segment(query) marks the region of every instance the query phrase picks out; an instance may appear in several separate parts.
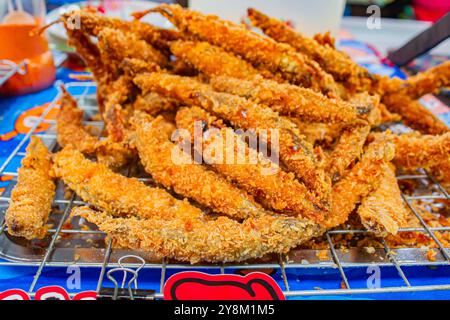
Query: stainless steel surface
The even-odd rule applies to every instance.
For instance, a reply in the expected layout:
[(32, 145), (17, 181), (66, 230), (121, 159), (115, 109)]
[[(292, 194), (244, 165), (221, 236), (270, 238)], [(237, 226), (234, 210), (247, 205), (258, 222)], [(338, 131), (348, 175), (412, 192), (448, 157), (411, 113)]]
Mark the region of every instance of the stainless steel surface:
[[(105, 241), (105, 234), (83, 220), (78, 218), (73, 219), (71, 224), (65, 223), (72, 208), (85, 203), (74, 194), (67, 198), (63, 184), (59, 184), (54, 203), (54, 211), (50, 217), (50, 221), (53, 225), (49, 230), (46, 238), (41, 241), (27, 241), (9, 236), (3, 223), (0, 228), (0, 259), (0, 265), (21, 266), (34, 266), (38, 268), (28, 291), (32, 296), (43, 270), (48, 267), (76, 265), (101, 269), (96, 292), (99, 292), (108, 269), (121, 267), (121, 258), (128, 255), (140, 256), (146, 261), (145, 265), (131, 261), (125, 264), (127, 268), (157, 269), (161, 272), (160, 285), (160, 292), (156, 293), (156, 298), (162, 298), (162, 290), (168, 269), (209, 269), (223, 273), (231, 269), (280, 269), (284, 285), (284, 291), (287, 296), (358, 294), (375, 293), (428, 291), (433, 290), (450, 290), (450, 278), (445, 285), (412, 285), (404, 271), (405, 266), (450, 266), (450, 251), (439, 242), (434, 233), (450, 231), (450, 227), (441, 227), (437, 228), (428, 226), (411, 203), (418, 200), (431, 201), (438, 199), (450, 199), (448, 193), (424, 170), (416, 175), (403, 175), (398, 177), (399, 181), (404, 180), (413, 180), (422, 181), (425, 186), (412, 195), (403, 195), (404, 200), (420, 223), (420, 227), (400, 229), (400, 233), (414, 231), (428, 235), (436, 244), (436, 261), (430, 261), (427, 257), (428, 249), (414, 248), (392, 249), (383, 241), (383, 247), (372, 250), (365, 248), (353, 248), (342, 250), (336, 247), (333, 238), (340, 235), (353, 234), (367, 235), (367, 230), (333, 230), (326, 233), (327, 250), (298, 249), (293, 250), (287, 255), (274, 256), (249, 263), (218, 265), (192, 265), (171, 261), (153, 259), (149, 254), (127, 250), (114, 249), (110, 240)], [(307, 269), (319, 268), (325, 272), (332, 269), (338, 270), (343, 283), (343, 289), (335, 290), (315, 290), (291, 291), (286, 269), (297, 268), (307, 273)], [(0, 167), (0, 175), (11, 174), (14, 180), (0, 198), (0, 221), (2, 221), (17, 174), (13, 172), (8, 173), (8, 166), (14, 158), (25, 156), (24, 148), (31, 135), (38, 135), (54, 151), (58, 150), (55, 133), (55, 121), (47, 121), (50, 127), (45, 134), (35, 132), (39, 125), (51, 110), (58, 107), (57, 96), (29, 132)], [(373, 289), (351, 288), (351, 276), (346, 271), (351, 267), (368, 267), (371, 266), (383, 266), (395, 268), (403, 282), (403, 286)], [(90, 116), (95, 112), (95, 83), (72, 83), (65, 86), (77, 99), (81, 108)], [(102, 123), (87, 121), (87, 123), (101, 128)], [(144, 177), (141, 181), (148, 182), (152, 179)], [(325, 258), (321, 254), (328, 253)]]

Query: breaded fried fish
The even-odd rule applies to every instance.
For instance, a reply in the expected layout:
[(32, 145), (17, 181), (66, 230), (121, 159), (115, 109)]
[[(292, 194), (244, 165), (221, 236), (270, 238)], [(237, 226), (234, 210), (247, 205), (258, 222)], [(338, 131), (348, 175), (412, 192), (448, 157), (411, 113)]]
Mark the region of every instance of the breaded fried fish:
[(56, 125), (57, 140), (60, 146), (64, 147), (68, 145), (72, 145), (77, 147), (77, 149), (83, 153), (94, 154), (99, 139), (90, 134), (83, 125), (82, 123), (84, 115), (83, 111), (79, 109), (76, 101), (67, 91), (62, 85), (61, 87), (63, 93), (61, 99), (61, 106), (57, 116), (57, 127)]
[[(216, 127), (215, 118), (200, 108), (194, 107), (181, 109), (177, 114), (177, 128), (188, 130), (190, 139), (195, 139), (194, 144), (196, 151), (200, 152), (206, 162), (211, 165), (213, 169), (256, 197), (258, 201), (262, 202), (272, 210), (294, 214), (319, 221), (323, 220), (325, 212), (319, 209), (320, 204), (310, 192), (300, 183), (296, 180), (293, 174), (286, 173), (275, 163), (262, 154), (248, 147), (244, 140), (229, 128), (225, 127)], [(199, 123), (203, 124), (204, 133), (201, 127), (199, 133), (195, 126)]]
[(450, 61), (442, 63), (423, 72), (421, 72), (404, 80), (396, 81), (398, 79), (394, 79), (388, 84), (388, 88), (385, 88), (386, 94), (392, 93), (404, 95), (414, 100), (418, 99), (426, 94), (432, 93), (441, 88), (450, 85)]
[(362, 122), (360, 123), (349, 127), (343, 130), (342, 134), (340, 135), (339, 140), (328, 159), (327, 171), (334, 182), (339, 180), (343, 176), (346, 169), (355, 161), (359, 159), (363, 152), (363, 148), (370, 131), (370, 126), (366, 123)]
[(395, 147), (388, 136), (384, 135), (380, 135), (377, 139), (372, 142), (367, 148), (361, 159), (349, 172), (346, 176), (333, 186), (332, 199), (332, 217), (325, 222), (327, 228), (331, 228), (336, 227), (346, 222), (350, 214), (361, 200), (379, 187), (385, 172), (384, 168), (393, 158), (395, 154)]
[(445, 134), (436, 136), (430, 135), (421, 135), (417, 133), (398, 135), (393, 135), (393, 140), (396, 147), (396, 155), (394, 159), (394, 164), (399, 167), (407, 169), (428, 168), (447, 162), (450, 163), (450, 132)]
[(449, 132), (450, 128), (434, 114), (419, 102), (401, 94), (392, 94), (384, 96), (383, 100), (389, 111), (399, 114), (406, 125), (425, 134), (437, 135)]
[(221, 48), (210, 44), (208, 42), (192, 41), (174, 41), (170, 47), (173, 54), (209, 77), (221, 75), (225, 75), (241, 79), (249, 79), (261, 74), (267, 77), (275, 77), (264, 70), (260, 71), (256, 69), (250, 64), (231, 53), (227, 52)]
[(346, 55), (336, 50), (331, 46), (320, 44), (313, 39), (296, 32), (285, 23), (265, 15), (257, 10), (252, 8), (248, 10), (248, 15), (253, 25), (259, 28), (268, 36), (277, 41), (288, 44), (315, 61), (327, 72), (331, 74), (338, 81), (342, 81), (349, 88), (355, 90), (370, 89), (371, 85), (370, 75), (368, 71), (354, 62)]
[(211, 78), (210, 84), (217, 91), (230, 93), (244, 97), (268, 106), (281, 114), (300, 118), (304, 121), (317, 122), (350, 122), (356, 120), (359, 116), (363, 116), (369, 113), (371, 107), (358, 105), (357, 107), (349, 103), (339, 99), (331, 99), (321, 94), (308, 89), (288, 84), (281, 84), (270, 80), (259, 78), (251, 80), (245, 80), (222, 76)]
[(395, 167), (391, 164), (386, 164), (383, 168), (384, 173), (381, 179), (381, 182), (378, 188), (373, 191), (370, 195), (363, 199), (358, 211), (361, 221), (366, 228), (379, 236), (385, 236), (389, 233), (395, 235), (400, 227), (405, 227), (407, 224), (408, 212), (402, 199), (395, 173)]
[(127, 58), (129, 59), (133, 58), (149, 62), (153, 62), (162, 67), (167, 67), (169, 62), (166, 56), (156, 49), (151, 45), (143, 40), (140, 40), (138, 36), (132, 33), (125, 33), (119, 30), (107, 28), (103, 28), (98, 35), (98, 46), (103, 60), (112, 71), (114, 73), (118, 73), (118, 64)]
[(141, 218), (146, 218), (157, 216), (164, 220), (169, 220), (176, 216), (182, 212), (187, 213), (198, 214), (199, 209), (195, 208), (186, 201), (181, 201), (174, 198), (167, 192), (159, 188), (151, 188), (134, 178), (128, 178), (120, 174), (114, 172), (104, 165), (99, 163), (95, 163), (85, 158), (80, 152), (69, 146), (55, 155), (53, 170), (55, 177), (62, 179), (68, 187), (76, 192), (84, 201), (88, 202), (98, 208), (117, 216), (137, 216)]
[[(160, 73), (138, 75), (133, 81), (145, 92), (154, 91), (162, 95), (177, 99), (191, 106), (200, 106), (206, 110), (228, 121), (234, 126), (241, 129), (254, 130), (260, 138), (275, 149), (279, 148), (279, 155), (284, 164), (291, 171), (323, 200), (325, 206), (331, 190), (331, 183), (317, 159), (312, 147), (299, 133), (294, 123), (285, 118), (279, 116), (276, 112), (265, 106), (259, 105), (244, 98), (229, 94), (215, 92), (209, 86), (188, 78)], [(279, 144), (271, 137), (275, 132), (279, 140)]]
[(120, 143), (114, 142), (109, 136), (106, 140), (101, 140), (97, 137), (92, 135), (85, 127), (82, 122), (84, 116), (83, 111), (79, 109), (76, 101), (68, 92), (62, 85), (63, 92), (61, 100), (61, 108), (57, 116), (57, 124), (56, 129), (58, 142), (61, 147), (72, 146), (82, 153), (90, 155), (97, 155), (98, 161), (112, 168), (119, 168), (125, 165), (133, 156), (133, 151), (128, 147), (127, 143)]
[(292, 47), (274, 41), (269, 38), (265, 38), (249, 30), (242, 26), (226, 21), (222, 20), (215, 16), (207, 16), (195, 11), (184, 9), (178, 5), (171, 5), (163, 4), (141, 13), (134, 14), (136, 18), (140, 18), (150, 12), (159, 12), (172, 22), (181, 32), (194, 36), (203, 41), (207, 41), (212, 44), (221, 47), (227, 51), (233, 52), (247, 60), (255, 66), (263, 66), (271, 72), (275, 74), (279, 73), (287, 80), (299, 85), (316, 90), (321, 91), (325, 94), (338, 95), (338, 90), (336, 84), (332, 76), (323, 71), (316, 62), (297, 52)]

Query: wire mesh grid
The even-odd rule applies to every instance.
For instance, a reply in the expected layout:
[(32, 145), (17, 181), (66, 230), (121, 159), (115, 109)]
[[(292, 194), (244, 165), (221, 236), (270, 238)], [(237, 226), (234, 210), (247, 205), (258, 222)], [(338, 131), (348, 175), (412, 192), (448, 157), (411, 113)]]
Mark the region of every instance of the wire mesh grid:
[[(325, 236), (329, 248), (325, 250), (329, 255), (329, 259), (317, 259), (319, 250), (297, 249), (286, 255), (281, 255), (253, 263), (217, 265), (190, 265), (164, 260), (160, 261), (148, 260), (143, 268), (159, 270), (161, 275), (159, 290), (155, 294), (155, 298), (162, 298), (163, 287), (166, 280), (167, 269), (207, 269), (214, 273), (223, 274), (232, 269), (278, 269), (281, 273), (284, 294), (288, 297), (384, 293), (444, 290), (450, 290), (450, 279), (443, 284), (413, 285), (404, 272), (404, 267), (415, 266), (450, 266), (450, 252), (437, 237), (436, 233), (450, 231), (450, 227), (432, 227), (427, 224), (411, 202), (418, 201), (450, 200), (449, 194), (428, 172), (424, 171), (422, 173), (398, 176), (398, 180), (425, 180), (435, 186), (435, 191), (420, 195), (410, 195), (402, 194), (403, 199), (419, 223), (419, 227), (399, 229), (399, 232), (418, 232), (428, 236), (436, 245), (436, 258), (431, 262), (420, 249), (391, 249), (385, 241), (381, 240), (383, 248), (370, 252), (358, 249), (349, 253), (335, 247), (334, 236), (354, 234), (368, 234), (367, 230), (337, 229), (328, 231)], [(67, 227), (66, 221), (69, 217), (71, 209), (75, 206), (86, 204), (73, 194), (68, 198), (58, 192), (53, 204), (60, 209), (60, 214), (52, 214), (56, 225), (48, 230), (49, 240), (37, 254), (29, 255), (20, 243), (14, 247), (12, 241), (8, 236), (3, 222), (0, 228), (0, 257), (6, 260), (0, 260), (0, 265), (35, 266), (37, 270), (27, 292), (33, 297), (44, 268), (52, 267), (65, 267), (75, 264), (81, 267), (89, 267), (100, 268), (97, 291), (101, 290), (106, 270), (119, 267), (118, 259), (131, 253), (142, 257), (144, 253), (113, 249), (111, 240), (106, 238), (104, 233), (94, 228), (74, 227)], [(55, 135), (50, 128), (56, 124), (54, 119), (48, 119), (48, 115), (58, 107), (59, 94), (48, 106), (42, 114), (0, 167), (0, 175), (10, 176), (14, 182), (17, 178), (17, 172), (8, 172), (8, 167), (14, 159), (25, 156), (24, 148), (32, 135), (38, 135), (53, 152), (58, 148)], [(293, 290), (286, 273), (291, 268), (302, 270), (306, 268), (337, 269), (342, 283), (340, 289), (323, 289)], [(376, 288), (353, 288), (347, 270), (350, 268), (372, 266), (395, 268), (402, 281), (402, 285)], [(79, 102), (79, 107), (87, 113), (97, 111), (94, 83), (78, 83), (66, 83), (66, 87)], [(102, 244), (91, 248), (93, 241), (88, 241), (85, 248), (76, 248), (72, 242), (66, 242), (64, 248), (58, 244), (65, 237), (80, 239), (99, 237), (95, 241)], [(10, 200), (7, 190), (0, 198), (0, 213), (5, 211)], [(88, 121), (85, 124), (103, 129), (102, 122)], [(140, 265), (129, 263), (127, 267), (137, 269)], [(43, 124), (48, 126), (47, 131), (41, 132)], [(17, 248), (14, 254), (10, 254), (11, 247)], [(149, 178), (143, 178), (139, 180), (146, 182)]]

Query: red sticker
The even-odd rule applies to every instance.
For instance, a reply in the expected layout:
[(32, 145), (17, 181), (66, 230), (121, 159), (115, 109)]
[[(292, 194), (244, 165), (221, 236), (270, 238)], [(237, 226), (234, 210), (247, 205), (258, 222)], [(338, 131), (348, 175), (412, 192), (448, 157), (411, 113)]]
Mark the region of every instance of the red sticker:
[(57, 286), (47, 286), (49, 287), (45, 287), (38, 289), (35, 295), (35, 300), (71, 300), (69, 295), (65, 289), (61, 287)]
[(30, 300), (29, 294), (20, 289), (11, 289), (0, 293), (0, 301), (3, 300)]
[(264, 273), (258, 272), (251, 273), (245, 276), (235, 275), (211, 275), (199, 272), (180, 272), (170, 277), (167, 281), (164, 288), (164, 298), (167, 300), (286, 300), (282, 291), (273, 278)]

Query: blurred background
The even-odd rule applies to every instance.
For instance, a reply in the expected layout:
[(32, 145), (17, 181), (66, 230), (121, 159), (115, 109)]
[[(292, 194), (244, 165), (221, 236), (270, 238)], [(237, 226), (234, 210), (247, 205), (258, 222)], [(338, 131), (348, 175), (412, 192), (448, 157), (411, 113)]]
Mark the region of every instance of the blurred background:
[[(284, 19), (300, 31), (311, 36), (318, 32), (331, 31), (332, 35), (337, 38), (349, 36), (368, 43), (378, 50), (381, 56), (384, 56), (427, 28), (450, 11), (450, 0), (317, 0), (313, 1), (305, 0), (218, 0), (163, 0), (156, 0), (147, 2), (163, 2), (170, 3), (177, 2), (184, 6), (188, 6), (206, 13), (217, 14), (226, 19), (234, 20), (245, 17), (245, 7), (254, 6), (278, 18)], [(367, 9), (374, 5), (378, 6), (382, 24), (377, 28), (369, 29), (367, 22), (373, 13)], [(429, 53), (433, 54), (450, 56), (450, 45), (448, 39)], [(48, 12), (62, 5), (79, 2), (79, 0), (46, 0)], [(127, 0), (102, 0), (106, 7), (110, 3), (119, 2), (127, 4)], [(99, 1), (86, 1), (95, 4)]]

